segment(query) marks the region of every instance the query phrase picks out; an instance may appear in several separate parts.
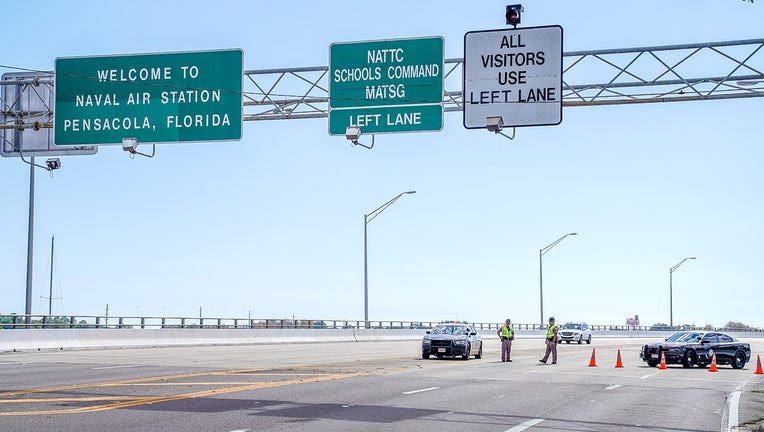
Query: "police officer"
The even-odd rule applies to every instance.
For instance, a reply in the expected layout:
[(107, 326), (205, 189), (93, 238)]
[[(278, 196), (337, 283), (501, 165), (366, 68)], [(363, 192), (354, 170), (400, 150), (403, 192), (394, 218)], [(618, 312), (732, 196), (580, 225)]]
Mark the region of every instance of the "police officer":
[(538, 361), (546, 364), (550, 353), (552, 354), (552, 364), (556, 364), (557, 358), (557, 335), (559, 330), (559, 326), (555, 325), (555, 318), (550, 316), (546, 336), (546, 349), (544, 357)]
[(505, 324), (500, 327), (497, 331), (497, 335), (500, 337), (501, 343), (501, 358), (502, 362), (512, 362), (510, 352), (511, 354), (511, 348), (512, 342), (514, 338), (514, 331), (510, 319), (506, 319)]

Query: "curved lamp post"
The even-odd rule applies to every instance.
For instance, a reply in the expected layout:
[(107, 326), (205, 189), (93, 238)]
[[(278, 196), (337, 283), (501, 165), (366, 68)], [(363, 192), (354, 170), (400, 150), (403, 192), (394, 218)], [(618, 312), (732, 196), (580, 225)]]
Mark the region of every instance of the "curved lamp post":
[(543, 282), (542, 259), (543, 255), (545, 254), (555, 246), (565, 239), (568, 236), (573, 236), (578, 234), (574, 232), (566, 234), (547, 246), (539, 250), (539, 276), (540, 298), (540, 324), (543, 328), (545, 321), (544, 322), (543, 306)]
[(679, 268), (684, 262), (688, 260), (693, 260), (697, 257), (687, 257), (674, 266), (670, 268), (670, 321), (669, 325), (673, 328), (673, 272)]
[(364, 313), (365, 327), (369, 329), (368, 302), (368, 276), (367, 253), (367, 225), (375, 218), (396, 201), (404, 195), (417, 193), (414, 191), (407, 191), (399, 194), (390, 200), (380, 206), (368, 214), (364, 214)]

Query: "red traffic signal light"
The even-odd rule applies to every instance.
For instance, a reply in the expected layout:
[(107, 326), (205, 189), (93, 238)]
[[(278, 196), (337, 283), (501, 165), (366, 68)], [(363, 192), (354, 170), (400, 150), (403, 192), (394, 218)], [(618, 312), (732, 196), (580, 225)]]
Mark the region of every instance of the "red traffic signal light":
[(506, 24), (516, 26), (521, 23), (521, 13), (523, 9), (521, 4), (514, 5), (506, 5), (506, 11), (505, 15), (506, 19)]
[(514, 9), (509, 9), (506, 13), (506, 20), (507, 24), (517, 24), (518, 16), (517, 11)]

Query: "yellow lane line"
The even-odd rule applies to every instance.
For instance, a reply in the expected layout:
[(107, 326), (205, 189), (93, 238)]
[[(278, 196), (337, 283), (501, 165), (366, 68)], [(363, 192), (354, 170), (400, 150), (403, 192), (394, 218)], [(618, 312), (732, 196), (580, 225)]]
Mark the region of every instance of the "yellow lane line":
[(166, 402), (210, 396), (267, 388), (297, 384), (318, 382), (336, 379), (347, 378), (365, 375), (365, 373), (355, 373), (337, 374), (317, 377), (275, 382), (262, 382), (248, 385), (188, 393), (168, 396), (150, 397), (88, 407), (69, 409), (39, 411), (17, 412), (0, 412), (0, 417), (7, 416), (21, 416), (67, 414), (97, 412)]
[[(125, 384), (115, 385), (118, 387), (139, 387), (143, 386), (145, 387), (154, 386), (161, 387), (165, 386), (169, 387), (174, 386), (193, 386), (226, 385), (245, 385), (256, 384), (261, 383), (256, 381), (221, 381), (219, 382), (184, 382), (162, 383), (145, 383)], [(110, 387), (114, 387), (113, 385), (109, 385)]]
[(136, 400), (150, 398), (152, 398), (147, 396), (135, 397), (137, 396), (105, 396), (101, 397), (83, 397), (79, 398), (75, 397), (63, 398), (65, 397), (57, 398), (42, 398), (1, 400), (0, 404), (19, 403), (44, 403), (67, 402), (90, 402), (95, 401), (128, 400)]
[(46, 393), (76, 389), (99, 387), (111, 387), (123, 385), (152, 382), (188, 378), (206, 376), (214, 376), (227, 375), (241, 373), (254, 373), (263, 369), (247, 369), (245, 370), (236, 370), (220, 371), (185, 374), (172, 375), (153, 377), (149, 377), (109, 382), (104, 382), (77, 384), (47, 388), (31, 389), (6, 392), (0, 392), (0, 397), (23, 395), (23, 394)]
[(302, 373), (260, 373), (256, 372), (252, 373), (248, 372), (239, 372), (235, 375), (256, 376), (316, 376), (332, 374), (331, 372)]

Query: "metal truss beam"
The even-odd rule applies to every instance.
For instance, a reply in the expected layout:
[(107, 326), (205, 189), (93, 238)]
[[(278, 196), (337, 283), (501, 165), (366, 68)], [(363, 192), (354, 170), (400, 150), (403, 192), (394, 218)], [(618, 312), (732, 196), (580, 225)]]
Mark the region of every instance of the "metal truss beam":
[[(563, 53), (563, 107), (692, 101), (760, 97), (764, 96), (764, 38), (758, 39), (677, 45), (567, 52)], [(281, 120), (324, 118), (328, 116), (328, 66), (249, 70), (244, 72), (244, 92), (243, 99), (244, 121)], [(14, 100), (0, 100), (0, 109), (3, 120), (0, 129), (46, 128), (52, 125), (53, 108), (41, 99), (38, 112), (20, 112), (14, 108), (18, 102)], [(445, 59), (443, 105), (446, 112), (462, 111), (464, 103), (462, 91), (463, 58)], [(53, 72), (45, 72), (26, 80), (8, 79), (0, 80), (0, 85), (35, 86), (53, 86)], [(21, 89), (13, 94), (35, 94), (34, 90)]]
[[(743, 98), (764, 96), (764, 39), (634, 48), (567, 52), (563, 54), (563, 107), (588, 106)], [(245, 71), (244, 119), (248, 121), (317, 118), (328, 117), (328, 66), (284, 69), (253, 70)], [(464, 102), (462, 91), (463, 58), (445, 59), (443, 105), (446, 112), (462, 111)]]

